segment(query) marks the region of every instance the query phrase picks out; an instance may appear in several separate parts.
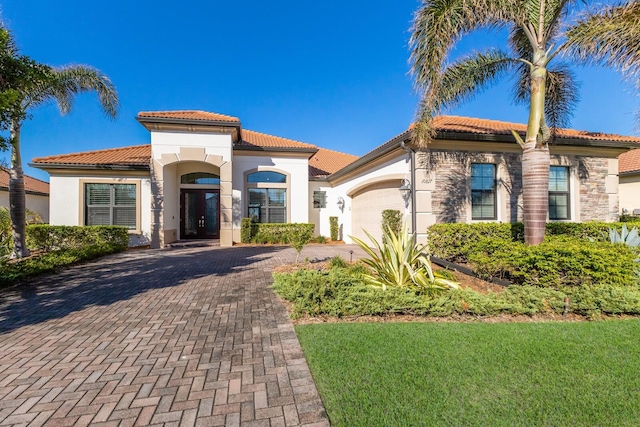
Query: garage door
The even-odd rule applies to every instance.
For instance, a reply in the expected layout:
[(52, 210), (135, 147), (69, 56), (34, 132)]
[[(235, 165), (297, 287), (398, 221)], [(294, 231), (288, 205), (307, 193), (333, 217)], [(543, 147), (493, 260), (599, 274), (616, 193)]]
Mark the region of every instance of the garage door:
[(352, 197), (352, 235), (366, 242), (370, 241), (362, 230), (365, 229), (380, 242), (382, 233), (381, 225), (382, 217), (382, 211), (388, 209), (394, 209), (404, 213), (404, 204), (399, 187), (399, 179), (388, 181), (373, 184), (361, 190)]

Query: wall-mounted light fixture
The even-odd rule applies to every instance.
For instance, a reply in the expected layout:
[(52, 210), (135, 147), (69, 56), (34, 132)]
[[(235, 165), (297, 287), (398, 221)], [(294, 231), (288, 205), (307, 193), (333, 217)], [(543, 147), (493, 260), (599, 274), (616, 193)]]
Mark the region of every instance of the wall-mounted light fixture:
[(403, 199), (407, 205), (411, 197), (411, 184), (409, 180), (407, 179), (403, 179), (401, 185), (399, 189), (401, 193), (401, 195)]
[(337, 201), (337, 205), (340, 211), (343, 212), (345, 204), (345, 202), (343, 198), (342, 197), (338, 197)]

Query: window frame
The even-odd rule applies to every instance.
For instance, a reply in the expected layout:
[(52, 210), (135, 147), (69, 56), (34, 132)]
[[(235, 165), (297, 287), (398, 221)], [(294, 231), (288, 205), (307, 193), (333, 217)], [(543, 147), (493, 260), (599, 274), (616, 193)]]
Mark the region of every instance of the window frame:
[[(313, 208), (317, 209), (321, 209), (326, 208), (327, 199), (326, 195), (326, 191), (318, 190), (314, 190), (313, 193), (313, 198), (312, 202), (313, 204)], [(316, 202), (318, 202), (317, 204), (316, 206)], [(315, 197), (318, 196), (318, 198)]]
[[(115, 186), (115, 185), (135, 185), (135, 228), (129, 228), (127, 231), (131, 234), (141, 234), (141, 180), (115, 179), (83, 179), (79, 180), (79, 216), (78, 225), (87, 226), (88, 215), (87, 194), (86, 188), (88, 184), (95, 184)], [(113, 207), (118, 205), (112, 204), (108, 205), (102, 205), (111, 207), (110, 214), (110, 220), (112, 226), (113, 224)], [(110, 198), (114, 195), (115, 187), (112, 187)], [(124, 206), (132, 206), (130, 205), (121, 205)]]
[[(260, 168), (249, 170), (244, 173), (244, 182), (245, 188), (244, 195), (245, 199), (244, 206), (244, 213), (245, 217), (251, 218), (250, 209), (256, 209), (256, 207), (249, 203), (250, 199), (249, 194), (251, 189), (261, 189), (266, 191), (265, 200), (267, 200), (267, 205), (265, 205), (267, 221), (270, 219), (270, 209), (284, 209), (284, 223), (290, 223), (291, 213), (290, 204), (291, 192), (291, 178), (290, 174), (284, 171), (276, 169), (265, 169)], [(284, 176), (284, 182), (275, 182), (271, 181), (257, 182), (249, 182), (249, 176), (258, 172), (271, 172), (280, 174)], [(284, 190), (284, 206), (277, 206), (269, 207), (268, 202), (268, 190)], [(260, 205), (259, 209), (263, 209)]]
[[(470, 197), (471, 219), (473, 221), (494, 221), (498, 219), (498, 190), (497, 185), (498, 181), (497, 179), (498, 165), (494, 163), (482, 162), (471, 162), (469, 173), (470, 181), (469, 187), (470, 189)], [(493, 169), (493, 185), (491, 190), (481, 189), (473, 189), (474, 165), (485, 166), (491, 166)], [(474, 216), (473, 207), (474, 192), (480, 192), (483, 194), (493, 194), (493, 216), (484, 216), (476, 217)], [(480, 206), (490, 206), (485, 203)]]
[[(549, 187), (551, 186), (551, 171), (553, 168), (560, 169), (564, 169), (566, 176), (566, 190), (558, 191), (560, 190), (554, 190), (552, 191), (550, 187), (548, 191), (548, 217), (550, 221), (570, 221), (572, 216), (571, 201), (571, 170), (570, 166), (562, 165), (550, 165), (549, 172)], [(552, 217), (551, 200), (551, 196), (564, 196), (566, 199), (566, 217)]]

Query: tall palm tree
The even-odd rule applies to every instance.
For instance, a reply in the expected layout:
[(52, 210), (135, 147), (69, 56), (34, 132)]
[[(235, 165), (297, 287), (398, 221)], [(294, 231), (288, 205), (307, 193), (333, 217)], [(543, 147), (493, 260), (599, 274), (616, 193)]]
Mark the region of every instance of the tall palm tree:
[[(425, 146), (433, 135), (432, 119), (445, 108), (454, 106), (471, 97), (500, 77), (510, 74), (516, 75), (515, 101), (529, 104), (528, 125), (524, 141), (516, 132), (512, 132), (516, 140), (522, 147), (522, 168), (525, 238), (528, 244), (537, 244), (543, 241), (548, 208), (549, 143), (557, 126), (566, 125), (577, 97), (576, 85), (572, 73), (564, 60), (576, 64), (596, 64), (610, 66), (621, 70), (624, 76), (631, 79), (637, 78), (640, 67), (640, 1), (632, 0), (596, 7), (591, 6), (587, 0), (423, 0), (414, 18), (411, 41), (411, 55), (412, 71), (416, 86), (422, 94), (417, 131), (417, 142)], [(494, 49), (472, 54), (448, 65), (447, 58), (455, 44), (464, 36), (475, 30), (486, 29), (509, 29), (508, 50)]]
[(118, 106), (118, 97), (114, 86), (107, 76), (93, 68), (81, 65), (75, 65), (56, 68), (37, 63), (24, 56), (18, 55), (12, 41), (4, 46), (2, 55), (4, 59), (0, 65), (7, 64), (6, 68), (0, 69), (0, 76), (8, 75), (7, 71), (12, 72), (13, 79), (6, 90), (10, 93), (8, 106), (3, 106), (3, 111), (6, 116), (9, 133), (8, 145), (11, 150), (9, 192), (10, 209), (14, 244), (12, 258), (20, 258), (30, 255), (25, 243), (25, 200), (24, 177), (20, 149), (22, 125), (34, 108), (55, 100), (62, 115), (70, 112), (75, 95), (92, 90), (97, 93), (101, 107), (107, 116), (116, 118)]

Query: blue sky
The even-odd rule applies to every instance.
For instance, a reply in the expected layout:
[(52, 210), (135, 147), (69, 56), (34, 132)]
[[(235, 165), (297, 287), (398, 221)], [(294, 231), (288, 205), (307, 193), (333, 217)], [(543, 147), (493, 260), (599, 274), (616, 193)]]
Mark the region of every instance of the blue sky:
[[(102, 115), (94, 95), (82, 95), (76, 101), (73, 112), (62, 118), (53, 104), (34, 110), (32, 118), (23, 126), (22, 143), (25, 166), (33, 157), (149, 143), (149, 133), (133, 119), (139, 111), (197, 109), (238, 116), (245, 128), (294, 139), (345, 152), (361, 155), (406, 129), (413, 119), (419, 98), (413, 92), (408, 67), (410, 27), (412, 16), (419, 3), (415, 0), (364, 0), (309, 2), (286, 0), (262, 1), (223, 1), (111, 0), (107, 2), (79, 1), (12, 0), (0, 2), (0, 17), (13, 32), (22, 53), (49, 65), (90, 64), (107, 74), (117, 87), (121, 103), (120, 116), (113, 122)], [(640, 106), (638, 95), (611, 70), (579, 69), (582, 100), (572, 120), (573, 128), (623, 134), (638, 133), (634, 115)], [(510, 81), (503, 82), (449, 113), (517, 122), (526, 122), (527, 111), (510, 103)], [(478, 33), (462, 41), (454, 55), (502, 42), (501, 35)], [(48, 181), (46, 172), (25, 167), (26, 173)]]

